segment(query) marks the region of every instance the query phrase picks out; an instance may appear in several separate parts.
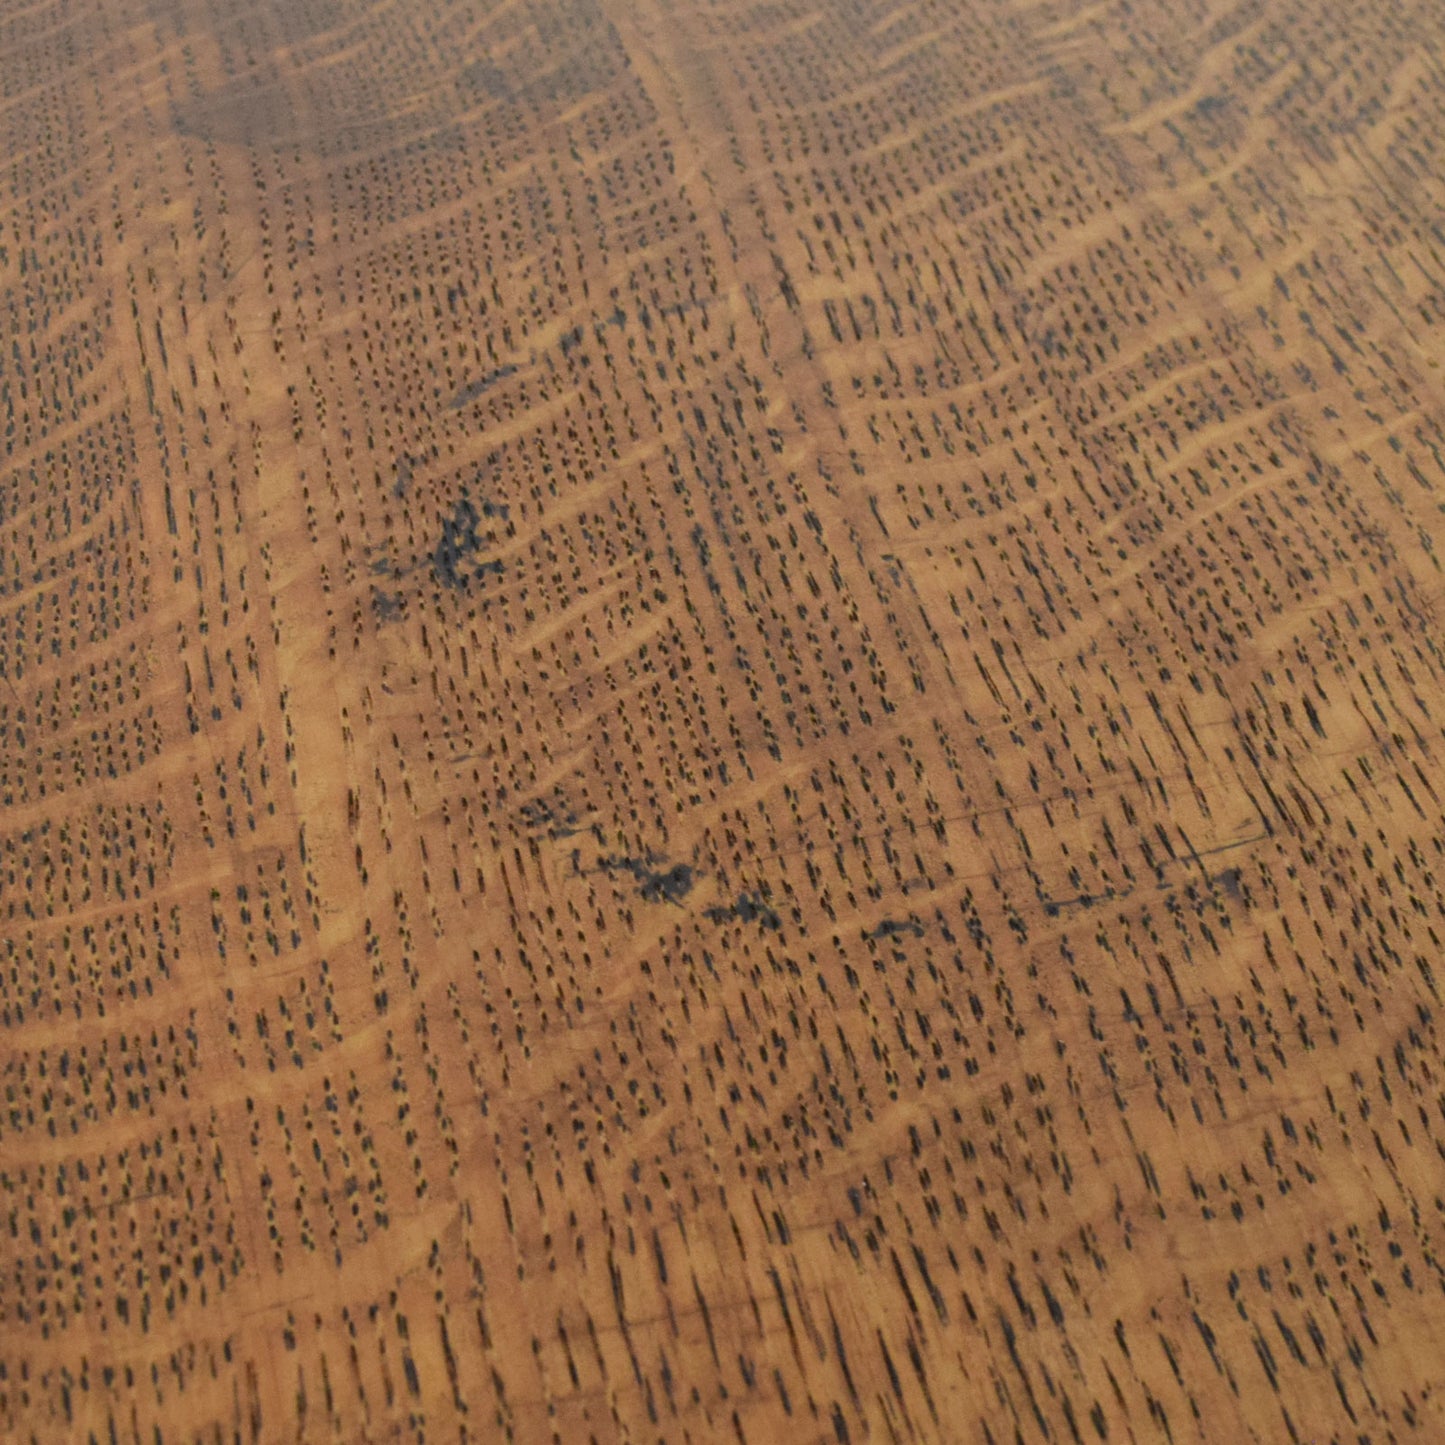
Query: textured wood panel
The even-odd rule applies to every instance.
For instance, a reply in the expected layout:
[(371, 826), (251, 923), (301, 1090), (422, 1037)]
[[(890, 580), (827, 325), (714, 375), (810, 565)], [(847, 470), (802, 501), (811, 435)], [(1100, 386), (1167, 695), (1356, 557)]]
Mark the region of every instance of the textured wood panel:
[(1445, 975), (1441, 592), (1445, 87), (1437, 6), (1315, 0), (746, 4), (725, 0), (2, 0), (0, 50), (0, 1435), (11, 1441), (1393, 1441), (1445, 1439), (1445, 1087), (1436, 1012)]

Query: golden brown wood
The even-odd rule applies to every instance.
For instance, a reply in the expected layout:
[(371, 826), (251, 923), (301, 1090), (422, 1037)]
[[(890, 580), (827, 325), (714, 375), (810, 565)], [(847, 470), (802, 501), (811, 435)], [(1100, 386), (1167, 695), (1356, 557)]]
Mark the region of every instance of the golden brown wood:
[(19, 1441), (1421, 1441), (1445, 1440), (1445, 1093), (1437, 1021), (1445, 972), (1441, 605), (1445, 87), (1437, 6), (1312, 0), (746, 4), (704, 0), (5, 0), (0, 6), (0, 1084), (0, 1438)]

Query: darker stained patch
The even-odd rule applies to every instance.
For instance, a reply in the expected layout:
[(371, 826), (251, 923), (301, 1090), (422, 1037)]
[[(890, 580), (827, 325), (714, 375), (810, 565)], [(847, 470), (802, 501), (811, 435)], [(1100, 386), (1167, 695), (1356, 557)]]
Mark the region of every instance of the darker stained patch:
[(506, 51), (505, 66), (486, 56), (471, 60), (459, 70), (455, 80), (455, 93), (463, 104), (499, 104), (531, 112), (534, 120), (543, 121), (584, 100), (604, 96), (626, 81), (633, 69), (624, 42), (596, 0), (569, 0), (564, 24), (554, 19), (532, 28)]
[(403, 454), (397, 461), (395, 482), (393, 488), (393, 496), (399, 499), (405, 496), (413, 475), (413, 464), (411, 458)]
[(461, 589), (489, 574), (500, 575), (503, 570), (500, 560), (475, 561), (485, 542), (478, 528), (483, 516), (468, 496), (456, 502), (452, 517), (443, 519), (442, 535), (433, 552), (433, 567), (438, 581), (450, 588)]
[(513, 364), (507, 364), (493, 370), (474, 380), (461, 386), (449, 405), (451, 409), (457, 410), (477, 399), (498, 383), (516, 374), (519, 368)]
[(391, 621), (400, 617), (402, 608), (400, 594), (383, 590), (373, 585), (371, 592), (371, 605), (374, 613), (381, 621)]
[(923, 923), (914, 916), (906, 920), (884, 919), (875, 928), (864, 935), (867, 939), (880, 940), (908, 935), (921, 938), (925, 932)]
[(507, 73), (489, 59), (480, 58), (465, 65), (459, 74), (457, 84), (464, 95), (471, 98), (504, 101), (511, 100), (514, 95), (514, 87)]
[(1192, 106), (1192, 114), (1199, 118), (1214, 116), (1229, 110), (1233, 104), (1232, 98), (1224, 94), (1211, 94), (1203, 97)]
[(689, 894), (693, 886), (694, 876), (692, 868), (685, 864), (678, 864), (663, 872), (649, 873), (641, 881), (641, 894), (645, 901), (654, 902), (658, 901), (679, 902)]
[(551, 839), (561, 839), (571, 837), (582, 830), (583, 818), (558, 792), (551, 796), (541, 796), (523, 803), (517, 812), (523, 826), (530, 830), (544, 832)]
[(598, 867), (608, 873), (627, 872), (639, 883), (642, 899), (649, 902), (680, 902), (690, 893), (694, 885), (695, 873), (691, 865), (679, 863), (667, 868), (658, 868), (653, 857), (640, 858), (628, 856), (612, 855), (598, 859)]
[[(428, 151), (453, 151), (462, 145), (462, 132), (449, 110), (435, 99), (414, 107), (399, 86), (390, 82), (384, 57), (358, 58), (355, 69), (374, 72), (377, 82), (374, 93), (362, 98), (329, 68), (296, 63), (280, 45), (250, 72), (210, 90), (189, 95), (172, 105), (172, 124), (179, 135), (218, 145), (232, 145), (255, 149), (285, 149), (330, 159), (370, 152), (405, 155)], [(287, 7), (270, 7), (273, 14), (281, 14)]]
[(738, 921), (746, 923), (757, 922), (763, 930), (774, 931), (781, 928), (781, 918), (759, 893), (741, 893), (732, 905), (708, 907), (704, 912), (706, 918), (715, 923)]

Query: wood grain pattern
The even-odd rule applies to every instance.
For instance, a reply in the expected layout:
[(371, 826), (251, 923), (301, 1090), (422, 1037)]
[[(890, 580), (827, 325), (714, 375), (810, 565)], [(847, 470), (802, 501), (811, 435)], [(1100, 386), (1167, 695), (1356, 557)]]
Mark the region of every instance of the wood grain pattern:
[(18, 1441), (839, 1441), (1435, 1442), (1445, 1437), (1445, 1083), (1436, 1015), (1445, 974), (1442, 593), (1445, 87), (1438, 8), (1405, 0), (1056, 0), (777, 0), (0, 0), (0, 1437)]

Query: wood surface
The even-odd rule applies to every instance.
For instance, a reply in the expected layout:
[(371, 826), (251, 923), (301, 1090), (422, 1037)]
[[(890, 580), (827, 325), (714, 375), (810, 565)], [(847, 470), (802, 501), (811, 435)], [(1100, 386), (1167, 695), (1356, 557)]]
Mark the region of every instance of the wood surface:
[(1445, 540), (1445, 62), (1439, 6), (1380, 0), (908, 0), (0, 0), (0, 1439), (24, 1442), (1178, 1442), (1445, 1441), (1445, 844), (1441, 550)]

